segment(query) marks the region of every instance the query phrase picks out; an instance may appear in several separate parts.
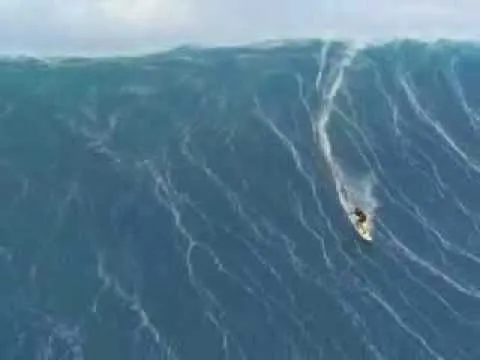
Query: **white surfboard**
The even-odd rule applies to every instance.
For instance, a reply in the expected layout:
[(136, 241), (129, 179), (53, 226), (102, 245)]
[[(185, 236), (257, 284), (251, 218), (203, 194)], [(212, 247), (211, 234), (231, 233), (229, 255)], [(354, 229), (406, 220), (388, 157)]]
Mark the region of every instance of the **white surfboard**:
[(359, 235), (365, 240), (371, 242), (373, 241), (372, 231), (371, 220), (367, 218), (367, 221), (362, 223), (357, 223), (359, 222), (354, 221), (354, 226)]
[(369, 214), (365, 214), (367, 215), (367, 219), (366, 221), (361, 223), (356, 220), (358, 220), (356, 215), (355, 215), (352, 210), (348, 215), (350, 221), (359, 235), (360, 235), (362, 239), (366, 241), (371, 242), (373, 241), (373, 231), (372, 216)]

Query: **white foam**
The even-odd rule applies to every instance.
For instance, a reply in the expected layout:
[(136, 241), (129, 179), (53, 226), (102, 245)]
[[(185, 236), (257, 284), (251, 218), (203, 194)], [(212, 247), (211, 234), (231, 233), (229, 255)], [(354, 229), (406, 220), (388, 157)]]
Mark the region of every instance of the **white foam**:
[[(331, 119), (331, 115), (335, 107), (334, 102), (335, 98), (343, 83), (345, 71), (352, 63), (359, 49), (358, 46), (352, 46), (346, 50), (344, 55), (336, 68), (332, 70), (334, 78), (331, 82), (329, 88), (320, 88), (320, 81), (316, 81), (317, 92), (322, 92), (325, 102), (318, 115), (316, 126), (317, 141), (324, 156), (330, 168), (335, 185), (339, 201), (346, 213), (351, 213), (356, 205), (361, 207), (367, 214), (372, 219), (378, 204), (374, 196), (373, 191), (375, 183), (375, 178), (373, 172), (361, 175), (360, 180), (358, 175), (352, 176), (348, 174), (348, 170), (342, 167), (333, 154), (332, 147), (328, 133), (328, 126)], [(323, 61), (319, 66), (322, 73), (325, 70)], [(319, 74), (317, 80), (323, 78)], [(321, 56), (324, 62), (325, 56)]]

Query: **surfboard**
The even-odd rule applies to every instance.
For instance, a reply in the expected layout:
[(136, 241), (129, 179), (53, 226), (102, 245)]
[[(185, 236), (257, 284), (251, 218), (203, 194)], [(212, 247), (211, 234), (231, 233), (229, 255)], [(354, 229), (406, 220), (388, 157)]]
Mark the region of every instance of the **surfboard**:
[(371, 226), (370, 220), (369, 218), (366, 222), (360, 223), (354, 222), (354, 226), (357, 232), (362, 238), (363, 239), (369, 242), (373, 241), (372, 231)]
[(366, 241), (371, 242), (373, 241), (373, 225), (372, 220), (373, 220), (371, 215), (367, 214), (367, 218), (366, 222), (361, 223), (356, 220), (358, 220), (356, 216), (351, 211), (348, 215), (350, 221), (361, 238)]

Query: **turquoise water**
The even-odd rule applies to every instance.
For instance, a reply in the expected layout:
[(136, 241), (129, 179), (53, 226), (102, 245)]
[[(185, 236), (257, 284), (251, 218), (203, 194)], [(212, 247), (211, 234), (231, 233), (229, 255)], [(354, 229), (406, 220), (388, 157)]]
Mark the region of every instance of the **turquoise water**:
[[(480, 138), (480, 52), (474, 44), (397, 42), (357, 49), (348, 44), (314, 41), (259, 48), (177, 49), (167, 53), (135, 58), (37, 60), (33, 59), (3, 59), (0, 68), (0, 359), (475, 359), (480, 357)], [(360, 205), (374, 217), (374, 243), (361, 242), (349, 222), (338, 194), (340, 189), (348, 193), (350, 204)]]

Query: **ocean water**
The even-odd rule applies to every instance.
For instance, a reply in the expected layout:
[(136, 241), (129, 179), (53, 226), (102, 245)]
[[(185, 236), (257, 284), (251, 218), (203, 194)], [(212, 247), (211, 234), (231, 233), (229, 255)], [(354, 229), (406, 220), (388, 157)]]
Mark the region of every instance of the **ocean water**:
[[(447, 42), (426, 43), (399, 41), (379, 45), (361, 46), (338, 42), (306, 41), (254, 47), (201, 49), (187, 47), (149, 56), (94, 59), (1, 59), (0, 64), (0, 359), (293, 359), (480, 359), (480, 49), (474, 44)], [(374, 242), (368, 243), (359, 238), (346, 215), (353, 205), (361, 206), (374, 220)]]

